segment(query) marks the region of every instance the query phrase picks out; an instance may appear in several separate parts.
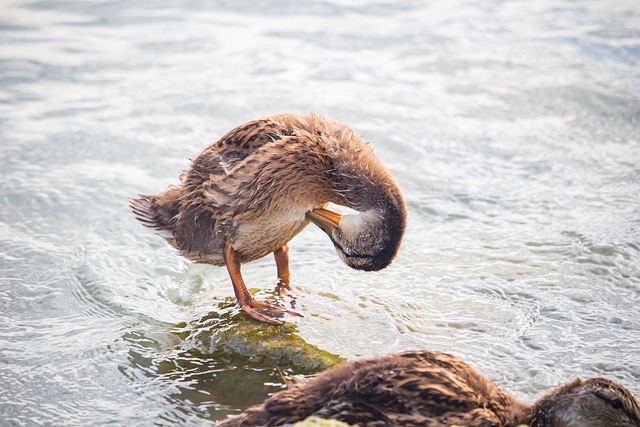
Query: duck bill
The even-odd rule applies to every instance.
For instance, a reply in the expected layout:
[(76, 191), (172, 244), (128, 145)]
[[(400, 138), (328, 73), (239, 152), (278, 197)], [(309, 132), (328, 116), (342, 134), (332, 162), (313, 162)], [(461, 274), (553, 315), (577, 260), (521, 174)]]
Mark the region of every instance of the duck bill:
[(331, 236), (333, 232), (339, 225), (342, 215), (336, 212), (323, 208), (317, 208), (310, 211), (306, 214), (307, 219), (313, 223), (324, 231), (330, 236)]

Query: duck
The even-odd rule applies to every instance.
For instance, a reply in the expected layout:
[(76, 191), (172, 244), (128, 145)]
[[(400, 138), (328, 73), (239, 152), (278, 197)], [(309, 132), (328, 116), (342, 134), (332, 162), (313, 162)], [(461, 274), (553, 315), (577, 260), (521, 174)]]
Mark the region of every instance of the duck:
[[(156, 195), (141, 195), (129, 199), (129, 205), (136, 219), (143, 225), (154, 230), (182, 255), (193, 262), (226, 267), (239, 305), (244, 312), (254, 320), (282, 326), (284, 314), (299, 316), (303, 314), (285, 308), (280, 304), (256, 300), (248, 290), (241, 273), (242, 264), (273, 254), (277, 270), (279, 295), (284, 295), (290, 289), (289, 249), (288, 242), (312, 222), (327, 234), (341, 260), (351, 268), (364, 271), (378, 271), (388, 266), (397, 255), (406, 226), (407, 210), (401, 191), (391, 175), (374, 153), (372, 146), (345, 124), (315, 115), (278, 114), (251, 121), (235, 128), (200, 153), (180, 176), (180, 183)], [(330, 203), (351, 208), (351, 213), (341, 214), (328, 208)]]
[(433, 427), (463, 426), (468, 427), (514, 427), (524, 424), (533, 427), (640, 427), (640, 413), (638, 402), (631, 392), (620, 384), (605, 378), (575, 379), (544, 394), (532, 404), (523, 403), (455, 356), (435, 351), (421, 350), (359, 360), (336, 366), (291, 388), (274, 394), (262, 403), (221, 422), (218, 427), (245, 427), (250, 426), (273, 427), (287, 425), (312, 417), (331, 419), (362, 427), (420, 426)]

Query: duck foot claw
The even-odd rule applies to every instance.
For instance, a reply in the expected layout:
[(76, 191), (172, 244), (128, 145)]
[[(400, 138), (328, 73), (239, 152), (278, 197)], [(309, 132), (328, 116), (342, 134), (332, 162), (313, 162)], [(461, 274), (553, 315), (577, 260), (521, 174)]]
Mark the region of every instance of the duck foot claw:
[(286, 314), (300, 317), (304, 317), (302, 314), (295, 311), (286, 309), (272, 304), (252, 299), (248, 303), (241, 306), (242, 310), (246, 312), (250, 317), (256, 320), (267, 323), (278, 325), (284, 324), (284, 321), (278, 319)]
[(279, 280), (275, 290), (276, 296), (277, 301), (282, 302), (280, 303), (286, 304), (287, 299), (291, 308), (295, 308), (296, 300), (296, 296), (293, 294), (292, 289), (288, 282), (282, 281), (284, 280)]

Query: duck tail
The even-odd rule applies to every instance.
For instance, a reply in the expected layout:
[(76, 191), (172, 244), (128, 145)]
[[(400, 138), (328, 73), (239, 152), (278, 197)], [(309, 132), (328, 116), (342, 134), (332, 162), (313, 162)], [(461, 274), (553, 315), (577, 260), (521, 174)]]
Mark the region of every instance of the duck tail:
[(176, 189), (171, 189), (168, 191), (158, 195), (141, 195), (137, 198), (129, 198), (129, 205), (136, 219), (143, 225), (157, 231), (162, 237), (169, 238), (173, 237), (172, 231), (176, 222), (179, 211), (178, 196)]

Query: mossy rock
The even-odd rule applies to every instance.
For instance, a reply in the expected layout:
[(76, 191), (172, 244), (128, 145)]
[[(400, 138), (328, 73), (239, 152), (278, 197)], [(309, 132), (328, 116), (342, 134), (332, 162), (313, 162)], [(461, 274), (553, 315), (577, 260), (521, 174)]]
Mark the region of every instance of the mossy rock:
[(288, 322), (280, 326), (267, 324), (253, 320), (237, 308), (236, 301), (230, 298), (218, 304), (216, 310), (188, 324), (178, 325), (174, 332), (187, 343), (191, 344), (201, 352), (221, 360), (246, 362), (256, 366), (275, 365), (284, 370), (290, 370), (300, 374), (316, 373), (343, 361), (344, 359), (307, 342), (297, 334), (298, 330), (296, 325)]
[(172, 331), (172, 344), (174, 351), (168, 352), (166, 357), (157, 362), (156, 373), (180, 386), (180, 392), (175, 396), (192, 401), (215, 402), (211, 414), (215, 418), (236, 412), (225, 408), (243, 409), (262, 402), (268, 395), (286, 388), (295, 376), (314, 374), (342, 362), (343, 358), (307, 343), (299, 335), (295, 324), (289, 323), (279, 326), (265, 324), (251, 319), (237, 307), (235, 299), (228, 298), (216, 305), (210, 313), (186, 323), (175, 325)]

